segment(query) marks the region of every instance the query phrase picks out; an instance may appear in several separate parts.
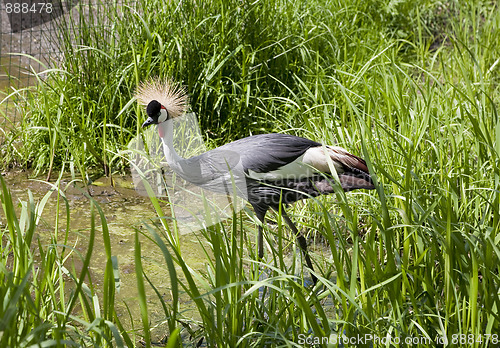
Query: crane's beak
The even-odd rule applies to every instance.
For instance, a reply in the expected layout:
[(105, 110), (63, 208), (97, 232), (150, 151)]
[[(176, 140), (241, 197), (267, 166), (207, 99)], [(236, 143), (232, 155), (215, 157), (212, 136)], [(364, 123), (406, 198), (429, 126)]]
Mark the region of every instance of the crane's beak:
[(155, 122), (153, 119), (154, 118), (148, 117), (146, 121), (142, 124), (142, 128), (146, 128), (146, 127), (151, 125), (156, 123)]

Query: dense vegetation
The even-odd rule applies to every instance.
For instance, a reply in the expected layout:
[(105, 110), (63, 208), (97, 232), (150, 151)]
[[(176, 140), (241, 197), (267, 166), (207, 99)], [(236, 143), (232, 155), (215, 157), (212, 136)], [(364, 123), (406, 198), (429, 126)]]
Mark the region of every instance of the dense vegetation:
[[(248, 346), (300, 344), (300, 339), (319, 337), (370, 335), (381, 337), (427, 339), (439, 345), (444, 338), (461, 346), (494, 344), (499, 330), (500, 199), (500, 120), (498, 115), (500, 64), (500, 14), (495, 1), (263, 1), (163, 1), (145, 0), (125, 6), (88, 11), (89, 20), (72, 20), (61, 25), (65, 57), (59, 68), (24, 95), (28, 111), (12, 138), (21, 140), (23, 147), (4, 148), (5, 160), (18, 160), (39, 173), (62, 167), (76, 168), (84, 179), (96, 167), (106, 171), (127, 170), (120, 153), (139, 129), (144, 114), (131, 98), (137, 83), (151, 76), (169, 76), (185, 85), (207, 139), (213, 146), (251, 134), (276, 131), (306, 136), (327, 143), (337, 143), (367, 160), (377, 186), (376, 192), (331, 196), (295, 206), (294, 213), (313, 235), (328, 242), (329, 258), (315, 253), (320, 284), (314, 291), (304, 286), (282, 254), (268, 251), (271, 278), (258, 280), (254, 245), (245, 236), (256, 227), (244, 215), (236, 216), (229, 225), (218, 225), (203, 231), (201, 240), (208, 241), (206, 272), (198, 273), (185, 264), (174, 229), (166, 225), (146, 226), (145, 234), (158, 243), (171, 283), (171, 298), (167, 302), (158, 293), (168, 326), (169, 344), (207, 342), (209, 346)], [(45, 262), (55, 268), (34, 270), (30, 249), (36, 222), (33, 201), (23, 207), (25, 223), (18, 224), (5, 187), (1, 196), (7, 223), (2, 219), (2, 255), (1, 300), (14, 299), (19, 306), (1, 306), (0, 340), (13, 345), (48, 340), (71, 340), (85, 344), (135, 344), (114, 313), (111, 250), (104, 289), (87, 288), (84, 273), (70, 272), (77, 285), (66, 305), (62, 269), (64, 253), (42, 252)], [(145, 344), (150, 344), (147, 306), (138, 232), (136, 244), (136, 264)], [(182, 318), (178, 306), (178, 291), (187, 293), (196, 304), (197, 318)], [(277, 215), (278, 227), (267, 234), (283, 249), (290, 243)], [(105, 299), (104, 314), (95, 311), (96, 291)], [(77, 300), (87, 316), (75, 319), (71, 314)], [(196, 319), (200, 330), (182, 336)], [(151, 196), (160, 217), (162, 206)], [(16, 321), (22, 320), (25, 326), (16, 329)], [(67, 29), (81, 27), (76, 34)]]

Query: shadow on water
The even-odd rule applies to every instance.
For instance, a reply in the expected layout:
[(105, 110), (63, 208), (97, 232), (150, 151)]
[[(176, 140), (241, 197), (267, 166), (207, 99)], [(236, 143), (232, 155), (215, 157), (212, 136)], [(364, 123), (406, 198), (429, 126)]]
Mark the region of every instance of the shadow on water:
[[(170, 295), (170, 282), (168, 272), (159, 248), (147, 238), (143, 223), (153, 224), (157, 222), (156, 215), (148, 197), (138, 195), (135, 191), (130, 177), (114, 177), (115, 187), (109, 186), (109, 178), (102, 178), (89, 185), (89, 192), (104, 212), (110, 233), (112, 254), (117, 256), (121, 283), (120, 290), (115, 299), (118, 315), (127, 327), (140, 327), (140, 312), (135, 271), (134, 252), (134, 239), (136, 230), (143, 231), (145, 235), (140, 236), (144, 271), (167, 302)], [(61, 181), (61, 189), (67, 187), (65, 194), (68, 200), (70, 215), (70, 228), (68, 245), (84, 256), (87, 250), (91, 220), (90, 200), (81, 184), (72, 184), (70, 177)], [(8, 172), (3, 175), (15, 202), (27, 201), (28, 189), (32, 192), (36, 203), (51, 189), (46, 182), (29, 179), (29, 172)], [(49, 244), (54, 236), (57, 207), (57, 198), (55, 192), (45, 206), (32, 246), (36, 260), (39, 255), (37, 251), (38, 239), (44, 247)], [(106, 257), (99, 219), (96, 213), (96, 237), (89, 271), (93, 283), (98, 292), (101, 288), (106, 262)], [(184, 261), (194, 269), (201, 270), (204, 266), (202, 246), (195, 233), (180, 236), (180, 244)], [(152, 323), (161, 323), (165, 318), (157, 297), (153, 290), (147, 287), (149, 317)], [(61, 199), (59, 214), (58, 244), (64, 240), (66, 220), (65, 206)], [(196, 316), (189, 297), (180, 295), (181, 310), (187, 316)], [(69, 267), (73, 263), (77, 270), (82, 267), (82, 262), (74, 252), (73, 258), (67, 261)], [(151, 333), (159, 339), (165, 334), (165, 327), (160, 325)], [(134, 322), (130, 324), (127, 306), (128, 306)]]

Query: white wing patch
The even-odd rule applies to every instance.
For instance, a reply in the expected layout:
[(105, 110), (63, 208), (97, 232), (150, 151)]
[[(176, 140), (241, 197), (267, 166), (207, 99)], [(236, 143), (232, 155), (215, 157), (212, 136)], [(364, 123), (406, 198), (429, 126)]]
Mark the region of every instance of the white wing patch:
[(314, 147), (308, 149), (304, 154), (292, 162), (285, 165), (271, 172), (261, 173), (249, 170), (248, 176), (253, 179), (260, 180), (268, 180), (270, 181), (288, 179), (301, 179), (312, 176), (321, 172), (326, 173), (330, 173), (327, 155), (331, 158), (333, 164), (338, 174), (344, 171), (341, 164), (336, 161), (334, 150), (329, 147), (325, 147), (328, 153), (326, 156), (323, 147)]
[[(344, 172), (342, 165), (337, 161), (336, 157), (335, 148), (328, 146), (323, 147), (315, 147), (309, 149), (305, 152), (303, 162), (316, 169), (317, 171), (325, 173), (331, 173), (330, 169), (327, 156), (329, 156), (334, 166), (337, 173), (340, 174)], [(326, 149), (327, 150), (327, 154), (323, 151)]]

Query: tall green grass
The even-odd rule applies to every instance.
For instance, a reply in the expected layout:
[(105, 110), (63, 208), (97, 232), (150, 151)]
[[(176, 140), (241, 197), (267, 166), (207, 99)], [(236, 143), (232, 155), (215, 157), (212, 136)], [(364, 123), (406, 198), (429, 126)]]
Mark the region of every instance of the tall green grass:
[[(265, 263), (255, 261), (254, 224), (242, 214), (234, 217), (232, 222), (205, 229), (198, 238), (205, 249), (206, 270), (195, 270), (185, 260), (173, 225), (147, 223), (144, 234), (136, 233), (136, 270), (145, 345), (152, 344), (147, 289), (151, 286), (165, 315), (169, 346), (204, 342), (210, 346), (298, 345), (300, 340), (327, 337), (368, 335), (415, 340), (435, 346), (447, 339), (450, 345), (483, 347), (497, 344), (499, 328), (499, 280), (498, 275), (500, 231), (500, 121), (498, 115), (500, 54), (498, 44), (500, 13), (494, 2), (383, 1), (254, 1), (161, 2), (150, 0), (93, 13), (96, 22), (110, 24), (105, 30), (79, 21), (78, 46), (69, 35), (64, 42), (66, 56), (59, 71), (54, 71), (27, 100), (29, 112), (20, 128), (24, 146), (19, 150), (24, 160), (40, 172), (68, 163), (85, 176), (90, 167), (116, 169), (126, 165), (118, 154), (140, 130), (142, 112), (131, 102), (132, 92), (138, 82), (150, 76), (171, 76), (186, 86), (211, 146), (254, 133), (278, 131), (306, 136), (327, 143), (336, 143), (365, 158), (376, 183), (377, 190), (323, 197), (293, 206), (293, 217), (309, 230), (309, 238), (328, 242), (313, 253), (319, 284), (314, 290), (302, 283), (302, 267), (286, 259), (288, 254), (298, 262), (293, 240), (276, 214), (277, 227), (267, 227), (266, 239), (277, 248), (268, 248)], [(172, 293), (167, 301), (142, 266), (141, 241), (148, 237), (158, 245)], [(26, 266), (5, 288), (16, 290), (31, 268)], [(183, 309), (178, 297), (185, 294), (193, 300), (190, 312)], [(166, 215), (164, 206), (151, 196), (159, 218)], [(117, 322), (126, 344), (134, 344), (123, 327)], [(112, 308), (113, 296), (108, 286), (107, 307)], [(107, 22), (108, 14), (117, 20)]]

